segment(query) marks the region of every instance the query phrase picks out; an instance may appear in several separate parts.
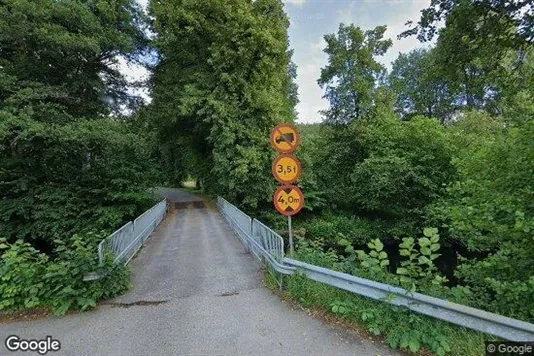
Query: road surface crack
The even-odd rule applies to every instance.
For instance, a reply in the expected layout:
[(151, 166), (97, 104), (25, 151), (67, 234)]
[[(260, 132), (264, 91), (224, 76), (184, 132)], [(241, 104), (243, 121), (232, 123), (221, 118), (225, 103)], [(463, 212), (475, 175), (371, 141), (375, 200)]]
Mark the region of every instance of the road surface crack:
[(237, 295), (240, 293), (238, 291), (234, 291), (232, 292), (226, 292), (219, 295), (217, 296), (223, 297)]
[(137, 301), (128, 303), (120, 302), (112, 302), (102, 303), (102, 305), (108, 305), (114, 308), (118, 307), (123, 308), (128, 308), (134, 306), (155, 306), (169, 302), (167, 301), (169, 300), (155, 301), (146, 301), (140, 300), (142, 301)]

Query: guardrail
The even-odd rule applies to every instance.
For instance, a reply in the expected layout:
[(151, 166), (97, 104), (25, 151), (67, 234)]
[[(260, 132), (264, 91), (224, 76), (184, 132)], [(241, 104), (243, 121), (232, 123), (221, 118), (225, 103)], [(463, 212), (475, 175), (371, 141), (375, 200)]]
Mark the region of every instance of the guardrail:
[[(390, 304), (405, 307), (410, 310), (464, 327), (482, 332), (512, 341), (534, 341), (534, 324), (443, 300), (418, 293), (412, 293), (404, 289), (394, 286), (369, 280), (284, 257), (284, 248), (283, 239), (274, 231), (258, 221), (250, 217), (222, 198), (218, 196), (218, 205), (221, 212), (246, 247), (251, 250), (262, 262), (270, 264), (275, 271), (283, 275), (289, 275), (297, 271), (303, 273), (309, 279)], [(247, 218), (251, 220), (250, 228), (246, 227)], [(269, 240), (265, 243), (261, 241), (264, 235)], [(277, 244), (273, 241), (281, 241), (281, 246)]]
[[(270, 265), (274, 271), (283, 275), (287, 275), (292, 273), (294, 269), (281, 263), (284, 257), (284, 245), (283, 238), (278, 234), (256, 219), (252, 219), (236, 207), (222, 198), (218, 196), (217, 204), (221, 213), (232, 228), (247, 250), (251, 252), (261, 262)], [(282, 279), (278, 281), (279, 286), (282, 287)]]
[(398, 306), (403, 306), (413, 311), (432, 317), (450, 322), (454, 324), (500, 337), (504, 339), (515, 341), (534, 341), (534, 324), (529, 323), (477, 309), (418, 293), (413, 293), (401, 288), (365, 279), (287, 258), (283, 262), (290, 266), (295, 267), (297, 271), (304, 273), (309, 279), (342, 289), (347, 291)]
[(114, 263), (122, 263), (127, 264), (140, 248), (163, 219), (167, 210), (166, 200), (163, 200), (144, 213), (132, 222), (129, 222), (98, 244), (98, 254), (100, 263), (102, 264), (106, 254), (110, 252), (114, 253)]

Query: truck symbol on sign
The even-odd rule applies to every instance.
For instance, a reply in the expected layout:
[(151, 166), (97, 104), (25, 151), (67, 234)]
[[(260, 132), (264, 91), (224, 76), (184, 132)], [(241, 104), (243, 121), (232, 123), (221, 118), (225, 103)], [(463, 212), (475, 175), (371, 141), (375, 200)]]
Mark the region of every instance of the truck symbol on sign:
[(278, 137), (275, 140), (277, 144), (278, 144), (282, 142), (286, 142), (290, 143), (294, 141), (295, 139), (294, 134), (292, 133), (285, 133), (287, 134), (282, 134)]

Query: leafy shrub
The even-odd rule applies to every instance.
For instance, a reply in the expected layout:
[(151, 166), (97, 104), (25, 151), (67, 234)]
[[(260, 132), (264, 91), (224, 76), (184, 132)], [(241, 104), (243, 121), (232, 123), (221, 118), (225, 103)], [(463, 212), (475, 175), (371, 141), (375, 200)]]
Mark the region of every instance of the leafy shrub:
[(393, 218), (408, 218), (417, 220), (426, 206), (444, 194), (444, 184), (450, 181), (455, 175), (455, 168), (451, 162), (453, 155), (453, 146), (450, 132), (436, 121), (421, 117), (417, 117), (407, 122), (386, 116), (367, 120), (358, 120), (336, 131), (321, 155), (331, 158), (318, 163), (314, 169), (319, 171), (318, 176), (322, 177), (322, 186), (329, 187), (328, 195), (330, 203), (348, 212), (372, 214), (377, 217), (388, 219)]
[(460, 241), (470, 250), (482, 256), (476, 259), (462, 259), (456, 273), (462, 285), (469, 286), (474, 294), (473, 301), (477, 307), (529, 321), (534, 321), (534, 305), (532, 275), (534, 268), (534, 240), (531, 235), (534, 230), (534, 175), (532, 169), (534, 165), (534, 146), (531, 141), (534, 136), (534, 121), (530, 120), (519, 124), (497, 120), (479, 113), (471, 113), (456, 126), (458, 153), (454, 163), (459, 173), (459, 178), (449, 184), (446, 197), (434, 204), (430, 212), (431, 218), (440, 223), (447, 229), (450, 237)]
[(424, 228), (424, 237), (418, 239), (416, 244), (414, 238), (404, 238), (400, 246), (400, 255), (408, 258), (401, 262), (401, 267), (397, 268), (396, 273), (400, 275), (399, 280), (401, 284), (409, 285), (412, 292), (416, 290), (416, 286), (426, 286), (428, 290), (428, 284), (441, 285), (448, 280), (439, 274), (435, 265), (434, 261), (440, 256), (439, 251), (440, 247), (438, 230), (434, 228)]
[[(70, 1), (37, 2), (29, 0), (1, 1), (0, 10), (0, 48), (12, 48), (0, 51), (0, 236), (6, 238), (0, 242), (0, 309), (15, 309), (39, 307), (51, 308), (60, 315), (70, 308), (86, 309), (94, 306), (97, 300), (124, 290), (127, 283), (126, 269), (113, 267), (109, 262), (100, 267), (96, 259), (96, 240), (100, 238), (89, 231), (112, 231), (150, 207), (154, 200), (146, 190), (154, 185), (154, 166), (147, 139), (137, 132), (140, 125), (132, 125), (123, 114), (140, 106), (140, 98), (128, 93), (129, 83), (110, 57), (136, 59), (146, 44), (145, 17), (138, 5), (128, 0), (88, 2)], [(83, 274), (99, 269), (106, 276), (98, 281), (82, 282)], [(31, 44), (31, 50), (40, 56), (28, 56), (26, 46), (12, 46), (21, 41)]]
[(354, 245), (362, 245), (373, 239), (381, 237), (386, 229), (384, 225), (379, 222), (372, 221), (364, 218), (356, 217), (350, 217), (342, 214), (326, 213), (319, 217), (313, 218), (298, 225), (306, 229), (306, 238), (311, 239), (323, 239), (326, 245), (330, 247), (337, 246), (340, 234), (342, 235)]
[(22, 238), (47, 253), (54, 248), (54, 240), (60, 240), (77, 233), (105, 230), (110, 232), (144, 211), (154, 203), (154, 199), (148, 192), (153, 176), (148, 150), (141, 138), (131, 132), (126, 124), (109, 120), (80, 121), (60, 126), (44, 125), (27, 118), (7, 115), (5, 121), (0, 121), (0, 157), (2, 164), (0, 171), (0, 235), (11, 241)]
[[(71, 309), (85, 310), (94, 307), (99, 300), (113, 297), (124, 292), (129, 287), (129, 272), (125, 267), (115, 266), (109, 258), (104, 265), (100, 267), (96, 251), (96, 243), (100, 240), (101, 236), (97, 234), (87, 234), (83, 236), (74, 235), (67, 243), (58, 240), (58, 246), (55, 251), (57, 257), (53, 258), (33, 248), (29, 243), (18, 240), (13, 243), (8, 243), (3, 238), (0, 247), (2, 254), (0, 264), (0, 310), (12, 311), (42, 307), (52, 309), (57, 316), (64, 314)], [(104, 278), (94, 281), (83, 281), (83, 277), (90, 272), (97, 272)]]
[(342, 266), (343, 258), (330, 249), (328, 251), (324, 251), (324, 244), (321, 239), (309, 241), (304, 239), (300, 239), (297, 244), (297, 250), (295, 256), (298, 259), (306, 262), (312, 264), (329, 268), (334, 268), (340, 270), (344, 269)]

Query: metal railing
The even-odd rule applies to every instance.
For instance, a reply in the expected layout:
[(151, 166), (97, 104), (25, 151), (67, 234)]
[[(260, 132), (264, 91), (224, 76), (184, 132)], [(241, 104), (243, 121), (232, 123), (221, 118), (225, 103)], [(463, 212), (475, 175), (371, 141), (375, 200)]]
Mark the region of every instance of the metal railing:
[(279, 262), (283, 260), (284, 256), (284, 242), (282, 237), (271, 229), (256, 219), (253, 219), (252, 224), (252, 232), (251, 237), (266, 250), (267, 253), (272, 256), (275, 260)]
[(412, 293), (402, 288), (366, 279), (286, 258), (283, 263), (296, 268), (300, 272), (304, 273), (309, 279), (377, 300), (386, 302), (393, 305), (406, 307), (410, 310), (464, 327), (500, 337), (504, 339), (515, 341), (534, 341), (534, 324), (510, 318), (463, 305), (417, 293)]
[[(284, 257), (284, 242), (282, 237), (259, 221), (251, 218), (236, 207), (219, 196), (217, 202), (219, 209), (224, 217), (232, 228), (247, 250), (251, 252), (258, 260), (271, 266), (273, 270), (282, 274), (290, 274), (293, 268), (286, 266), (281, 263)], [(281, 281), (279, 283), (281, 287)]]
[(218, 197), (217, 202), (220, 210), (223, 214), (228, 222), (234, 229), (242, 243), (248, 247), (248, 237), (252, 235), (252, 219), (236, 207), (220, 197)]
[[(443, 300), (418, 293), (412, 293), (404, 289), (320, 267), (284, 257), (284, 247), (283, 240), (277, 233), (257, 220), (250, 217), (222, 198), (218, 196), (218, 205), (221, 212), (246, 247), (251, 250), (261, 261), (270, 264), (273, 269), (282, 275), (291, 275), (297, 271), (302, 273), (309, 279), (390, 304), (405, 307), (412, 311), (449, 322), (457, 325), (489, 334), (511, 341), (534, 341), (534, 324)], [(246, 227), (247, 218), (251, 220), (250, 228)]]
[(100, 263), (102, 264), (106, 255), (110, 252), (114, 254), (114, 264), (122, 263), (127, 264), (140, 248), (163, 219), (167, 210), (166, 200), (163, 200), (144, 213), (132, 222), (129, 222), (101, 242), (98, 247), (98, 254)]

